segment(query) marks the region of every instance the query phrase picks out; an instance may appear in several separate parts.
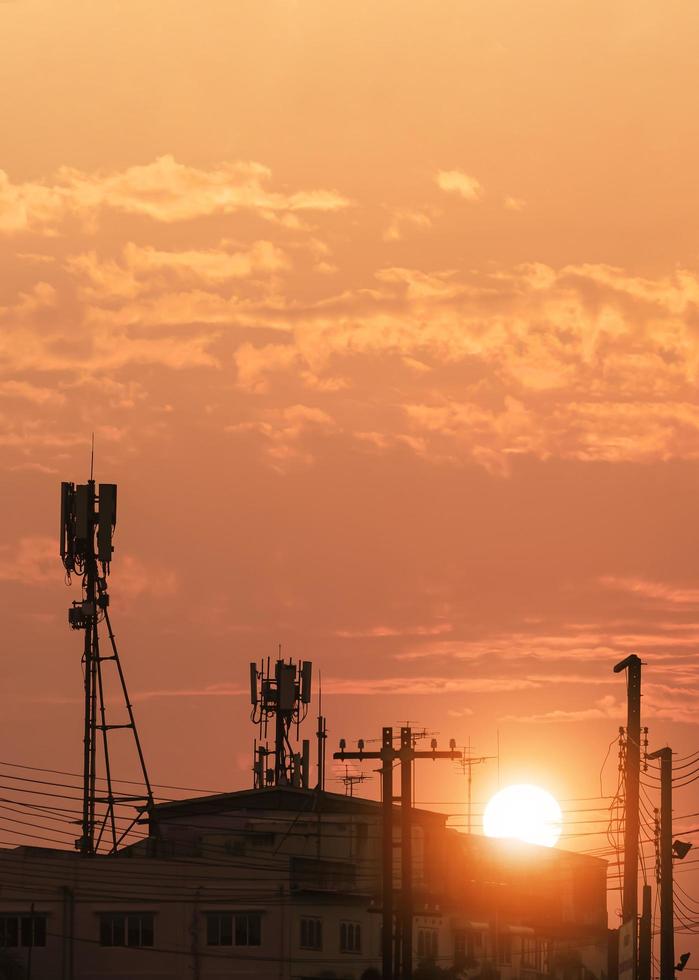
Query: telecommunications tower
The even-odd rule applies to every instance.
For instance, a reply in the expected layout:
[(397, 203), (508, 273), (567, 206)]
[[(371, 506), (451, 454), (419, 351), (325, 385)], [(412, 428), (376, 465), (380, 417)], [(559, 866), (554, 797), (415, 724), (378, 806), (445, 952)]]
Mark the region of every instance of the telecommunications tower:
[[(113, 551), (113, 536), (116, 523), (117, 488), (115, 484), (96, 484), (92, 476), (87, 483), (78, 485), (68, 482), (61, 483), (61, 514), (60, 553), (69, 583), (73, 573), (81, 576), (82, 598), (74, 601), (68, 611), (68, 621), (71, 629), (84, 632), (83, 658), (84, 688), (84, 747), (82, 833), (75, 845), (82, 855), (89, 856), (102, 852), (114, 853), (139, 820), (153, 805), (152, 791), (110, 619), (107, 583)], [(109, 733), (116, 729), (129, 730), (132, 734), (142, 777), (143, 793), (125, 795), (114, 790), (110, 753)], [(105, 662), (113, 664), (127, 719), (120, 723), (108, 723), (105, 692)], [(100, 625), (106, 630), (109, 646), (106, 655), (100, 650)], [(98, 775), (98, 757), (101, 753), (104, 776)], [(117, 812), (117, 808), (128, 807), (127, 818)]]
[[(300, 725), (307, 715), (311, 698), (312, 665), (310, 661), (295, 662), (279, 659), (272, 665), (269, 658), (258, 665), (254, 662), (250, 663), (250, 693), (252, 708), (251, 719), (259, 728), (259, 740), (255, 740), (253, 769), (254, 787), (289, 786), (309, 788), (310, 740), (303, 739), (300, 753), (296, 751), (291, 741), (293, 728), (298, 743)], [(273, 724), (274, 746), (270, 747), (267, 740), (270, 723)]]

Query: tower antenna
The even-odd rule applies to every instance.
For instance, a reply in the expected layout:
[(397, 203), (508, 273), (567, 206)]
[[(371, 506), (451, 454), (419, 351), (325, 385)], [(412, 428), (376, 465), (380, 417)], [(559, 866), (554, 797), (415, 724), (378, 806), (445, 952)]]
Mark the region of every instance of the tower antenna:
[(91, 435), (91, 446), (90, 469), (90, 481), (93, 481), (94, 477), (94, 449), (95, 447), (94, 430)]
[[(97, 488), (93, 478), (94, 438), (93, 433), (90, 480), (85, 484), (61, 483), (61, 519), (60, 556), (68, 575), (76, 573), (81, 576), (82, 595), (80, 600), (74, 600), (68, 612), (68, 623), (73, 630), (83, 630), (84, 708), (82, 836), (76, 841), (76, 848), (86, 857), (102, 852), (115, 853), (143, 814), (153, 807), (153, 797), (144, 757), (109, 615), (109, 597), (107, 583), (113, 551), (113, 535), (116, 523), (117, 484), (100, 484)], [(110, 733), (115, 729), (131, 730), (143, 781), (144, 792), (138, 795), (116, 793), (113, 784), (110, 751)], [(107, 722), (104, 663), (108, 661), (116, 667), (118, 688), (122, 697), (128, 721), (118, 724)], [(106, 628), (111, 653), (106, 655), (100, 651), (100, 625)], [(117, 828), (118, 809), (125, 807), (130, 812), (126, 829)], [(98, 755), (102, 761), (105, 777), (97, 777)], [(95, 787), (98, 778), (106, 781), (104, 794)]]
[[(255, 789), (273, 786), (292, 786), (309, 788), (310, 742), (306, 738), (302, 741), (301, 752), (296, 751), (292, 742), (292, 730), (295, 726), (298, 741), (300, 726), (308, 713), (311, 697), (312, 662), (308, 661), (294, 663), (292, 659), (287, 662), (283, 660), (279, 643), (279, 657), (273, 665), (263, 659), (260, 664), (250, 662), (250, 683), (251, 719), (259, 728), (259, 737), (256, 743), (253, 769)], [(270, 721), (273, 725), (274, 748), (270, 748), (267, 740)]]

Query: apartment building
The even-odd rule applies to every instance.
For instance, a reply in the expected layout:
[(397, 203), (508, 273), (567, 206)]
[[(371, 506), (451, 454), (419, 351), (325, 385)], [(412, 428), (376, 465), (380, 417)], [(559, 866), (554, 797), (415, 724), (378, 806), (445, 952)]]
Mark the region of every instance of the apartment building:
[[(381, 968), (381, 806), (373, 800), (284, 786), (202, 797), (157, 805), (151, 813), (147, 839), (110, 856), (86, 858), (65, 850), (29, 847), (0, 850), (0, 967), (33, 980), (134, 980), (138, 978), (300, 980), (310, 978), (358, 980)], [(555, 973), (560, 962), (577, 965), (577, 980), (603, 980), (607, 964), (606, 862), (586, 855), (462, 834), (448, 828), (446, 815), (415, 808), (413, 822), (414, 962), (454, 968), (465, 977), (500, 975), (501, 980), (530, 980)], [(400, 881), (400, 851), (397, 846), (394, 879), (397, 900)], [(399, 845), (400, 823), (396, 810), (395, 839)]]

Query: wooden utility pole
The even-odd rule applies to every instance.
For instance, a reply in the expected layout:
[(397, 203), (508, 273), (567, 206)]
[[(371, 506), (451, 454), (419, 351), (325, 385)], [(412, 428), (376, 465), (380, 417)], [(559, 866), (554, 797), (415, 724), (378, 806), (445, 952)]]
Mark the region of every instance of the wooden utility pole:
[(672, 750), (668, 746), (648, 755), (649, 760), (659, 759), (661, 784), (660, 841), (660, 980), (674, 980), (675, 961), (674, 952), (674, 918), (672, 828)]
[[(343, 761), (350, 759), (380, 759), (382, 764), (382, 969), (383, 980), (394, 980), (394, 964), (400, 980), (412, 980), (413, 926), (412, 837), (412, 765), (416, 759), (443, 759), (460, 760), (463, 756), (456, 748), (456, 743), (451, 739), (449, 751), (437, 751), (437, 742), (433, 738), (430, 750), (418, 751), (413, 748), (412, 729), (406, 726), (400, 729), (400, 748), (393, 748), (393, 728), (387, 727), (382, 728), (382, 748), (378, 751), (364, 751), (364, 741), (360, 741), (358, 751), (347, 752), (342, 741), (340, 751), (334, 753), (333, 758)], [(393, 950), (393, 805), (395, 801), (393, 794), (393, 765), (398, 760), (401, 766), (401, 879), (399, 944), (396, 944), (395, 965)]]
[(382, 732), (382, 745), (379, 751), (364, 751), (364, 741), (360, 739), (358, 751), (346, 751), (344, 739), (340, 743), (340, 751), (334, 753), (332, 758), (344, 761), (350, 759), (377, 759), (381, 761), (382, 811), (382, 857), (381, 861), (382, 877), (382, 974), (383, 980), (393, 980), (392, 970), (393, 964), (393, 858), (393, 766), (398, 754), (393, 747), (393, 727), (383, 727)]
[(412, 733), (410, 727), (402, 727), (400, 737), (401, 787), (401, 950), (402, 974), (404, 978), (412, 978), (413, 932), (413, 893), (412, 870), (412, 763), (415, 756), (412, 743)]
[(380, 753), (382, 764), (382, 799), (383, 805), (382, 842), (382, 971), (384, 980), (391, 980), (392, 976), (393, 944), (393, 778), (393, 767), (395, 756), (393, 745), (393, 727), (383, 727), (382, 732), (382, 747)]
[(640, 712), (641, 704), (641, 670), (642, 662), (638, 656), (632, 654), (613, 667), (616, 674), (627, 669), (627, 716), (625, 766), (625, 821), (624, 854), (623, 923), (632, 922), (635, 938), (638, 911), (639, 812), (641, 720)]
[(642, 888), (642, 911), (640, 919), (638, 965), (638, 980), (651, 980), (652, 972), (651, 968), (652, 958), (652, 907), (651, 886), (644, 884)]

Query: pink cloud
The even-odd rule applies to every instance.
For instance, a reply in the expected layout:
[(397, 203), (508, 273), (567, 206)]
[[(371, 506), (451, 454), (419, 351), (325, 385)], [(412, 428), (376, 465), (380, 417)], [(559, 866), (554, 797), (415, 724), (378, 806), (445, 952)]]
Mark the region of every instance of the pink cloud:
[(170, 155), (164, 155), (147, 164), (129, 167), (121, 171), (99, 171), (90, 173), (69, 167), (60, 167), (52, 181), (30, 181), (14, 184), (4, 172), (0, 172), (0, 232), (11, 233), (33, 231), (53, 232), (66, 216), (76, 214), (84, 220), (93, 222), (102, 209), (110, 209), (169, 223), (218, 214), (228, 214), (242, 210), (254, 210), (262, 216), (288, 213), (338, 210), (348, 206), (349, 201), (336, 191), (322, 189), (300, 190), (286, 193), (269, 189), (271, 171), (260, 164), (248, 162), (225, 162), (206, 170), (179, 163)]
[(647, 580), (642, 578), (605, 576), (599, 581), (607, 588), (624, 592), (652, 601), (658, 601), (670, 606), (679, 605), (699, 605), (699, 588), (675, 586), (660, 582)]
[(460, 170), (440, 170), (435, 177), (436, 184), (442, 191), (455, 194), (469, 201), (477, 201), (482, 195), (483, 189), (480, 183), (475, 177), (471, 176)]
[(592, 707), (571, 710), (561, 709), (555, 709), (548, 711), (523, 715), (506, 715), (500, 720), (539, 724), (585, 722), (600, 719), (609, 719), (620, 720), (626, 717), (626, 705), (610, 695), (597, 700)]

